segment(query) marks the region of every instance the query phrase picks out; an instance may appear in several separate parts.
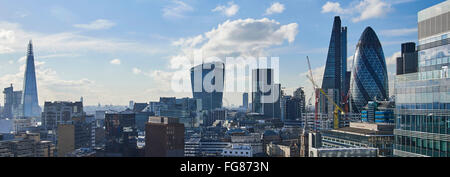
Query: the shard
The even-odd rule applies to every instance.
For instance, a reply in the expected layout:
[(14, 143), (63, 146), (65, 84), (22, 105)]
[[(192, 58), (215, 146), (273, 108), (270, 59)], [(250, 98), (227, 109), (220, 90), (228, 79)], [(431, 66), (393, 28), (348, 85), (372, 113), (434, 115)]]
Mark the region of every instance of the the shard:
[(31, 40), (30, 41), (28, 45), (26, 64), (25, 72), (24, 76), (23, 93), (22, 99), (23, 111), (23, 117), (39, 117), (41, 113), (41, 109), (38, 104), (38, 100), (37, 87), (35, 69), (33, 50), (33, 48)]

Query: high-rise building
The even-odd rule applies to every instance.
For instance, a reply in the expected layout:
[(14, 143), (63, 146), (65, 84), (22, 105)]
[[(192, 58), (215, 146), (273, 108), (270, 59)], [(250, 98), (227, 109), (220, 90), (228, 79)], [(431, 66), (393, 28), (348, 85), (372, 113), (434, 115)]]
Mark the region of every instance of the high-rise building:
[(417, 72), (418, 66), (418, 58), (417, 60), (418, 55), (416, 49), (416, 44), (413, 42), (409, 42), (407, 43), (403, 43), (401, 46), (401, 56), (396, 59), (397, 63), (396, 62), (397, 68), (397, 75), (406, 74), (410, 73)]
[(394, 118), (395, 102), (393, 101), (369, 101), (367, 105), (365, 106), (361, 112), (361, 119), (363, 122), (378, 123), (394, 123)]
[(360, 112), (365, 105), (370, 101), (379, 100), (387, 100), (389, 96), (388, 76), (387, 71), (385, 58), (381, 44), (375, 32), (371, 27), (367, 27), (362, 34), (357, 45), (354, 57), (354, 66), (351, 78), (352, 85), (351, 92), (351, 109), (355, 112)]
[(248, 109), (248, 104), (249, 98), (248, 97), (248, 93), (243, 93), (243, 107), (244, 109)]
[(12, 83), (11, 86), (4, 89), (3, 94), (4, 92), (4, 107), (2, 112), (2, 116), (5, 118), (14, 118), (21, 117), (22, 113), (21, 101), (22, 95), (22, 91), (14, 91)]
[(137, 128), (135, 124), (136, 123), (135, 118), (135, 112), (129, 111), (124, 111), (117, 113), (107, 113), (105, 116), (105, 130), (106, 146), (105, 150), (106, 156), (113, 156), (132, 157), (137, 156), (137, 139), (138, 133)]
[(73, 117), (82, 117), (86, 114), (83, 110), (83, 104), (80, 102), (66, 102), (56, 101), (54, 102), (45, 102), (44, 105), (44, 110), (42, 114), (42, 125), (45, 130), (55, 130), (55, 132), (57, 128), (59, 123), (63, 123), (66, 122), (71, 121)]
[(24, 77), (23, 92), (22, 100), (23, 110), (23, 116), (26, 117), (39, 117), (41, 113), (41, 109), (38, 104), (38, 98), (37, 87), (35, 69), (34, 61), (33, 48), (31, 40), (29, 41), (28, 47), (26, 65)]
[[(265, 118), (281, 118), (281, 107), (280, 103), (282, 94), (281, 93), (281, 85), (274, 83), (274, 69), (254, 69), (252, 72), (252, 112), (259, 113), (263, 114)], [(261, 89), (266, 86), (265, 90)]]
[(146, 126), (145, 149), (145, 155), (148, 157), (184, 157), (184, 134), (185, 129), (183, 124), (179, 123), (178, 118), (158, 117), (150, 117), (149, 121)]
[[(340, 17), (336, 16), (334, 19), (331, 37), (328, 52), (324, 75), (323, 77), (322, 88), (327, 94), (332, 94), (330, 92), (335, 92), (333, 99), (335, 103), (340, 103), (342, 99), (347, 93), (348, 88), (346, 88), (346, 83), (349, 81), (346, 81), (347, 67), (347, 27), (342, 27)], [(328, 106), (322, 106), (320, 112), (325, 113), (331, 112), (334, 110), (329, 110)], [(329, 104), (327, 99), (321, 99), (321, 102), (324, 102), (323, 105), (327, 105)]]
[(194, 67), (190, 69), (191, 75), (191, 83), (193, 95), (193, 99), (200, 99), (202, 103), (202, 110), (212, 110), (218, 108), (222, 108), (222, 101), (224, 88), (225, 70), (225, 64), (220, 62), (213, 62), (211, 63), (205, 63)]
[(419, 156), (434, 157), (450, 157), (450, 78), (448, 72), (448, 66), (450, 62), (450, 21), (450, 1), (446, 1), (418, 12), (418, 38), (419, 46), (417, 46), (418, 54), (418, 71), (411, 73), (396, 76), (395, 87), (396, 108), (395, 112), (396, 116), (396, 126), (394, 132), (395, 138), (394, 155), (404, 157), (415, 157)]

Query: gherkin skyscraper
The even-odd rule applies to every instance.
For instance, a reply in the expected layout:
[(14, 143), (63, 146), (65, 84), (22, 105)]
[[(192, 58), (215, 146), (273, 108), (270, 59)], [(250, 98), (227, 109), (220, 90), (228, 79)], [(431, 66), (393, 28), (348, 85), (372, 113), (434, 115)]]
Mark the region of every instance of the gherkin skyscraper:
[(23, 93), (22, 99), (23, 111), (23, 117), (36, 117), (40, 116), (41, 112), (41, 109), (38, 104), (37, 87), (35, 69), (33, 50), (32, 42), (31, 39), (28, 45), (26, 64), (25, 72), (24, 76)]

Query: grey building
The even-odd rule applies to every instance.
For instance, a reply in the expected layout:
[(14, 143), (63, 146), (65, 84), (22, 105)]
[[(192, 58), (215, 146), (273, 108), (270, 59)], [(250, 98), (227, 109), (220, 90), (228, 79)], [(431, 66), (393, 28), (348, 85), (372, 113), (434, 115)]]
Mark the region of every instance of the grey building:
[(225, 70), (225, 64), (220, 62), (213, 62), (211, 63), (205, 63), (194, 67), (190, 69), (191, 75), (191, 84), (192, 88), (193, 98), (196, 99), (202, 100), (202, 110), (212, 110), (218, 108), (222, 108), (222, 101), (224, 88)]
[(448, 74), (448, 66), (450, 62), (450, 25), (449, 21), (450, 17), (450, 1), (446, 1), (418, 12), (418, 27), (419, 45), (417, 46), (418, 54), (418, 71), (411, 73), (396, 76), (395, 87), (396, 108), (395, 112), (396, 116), (396, 126), (394, 132), (395, 138), (394, 155), (404, 157), (450, 157), (450, 97), (450, 78)]
[[(263, 114), (265, 118), (276, 118), (281, 119), (281, 107), (280, 103), (282, 94), (281, 93), (281, 85), (274, 83), (274, 69), (254, 69), (252, 72), (252, 112), (259, 113)], [(267, 91), (262, 90), (263, 86), (267, 86)]]

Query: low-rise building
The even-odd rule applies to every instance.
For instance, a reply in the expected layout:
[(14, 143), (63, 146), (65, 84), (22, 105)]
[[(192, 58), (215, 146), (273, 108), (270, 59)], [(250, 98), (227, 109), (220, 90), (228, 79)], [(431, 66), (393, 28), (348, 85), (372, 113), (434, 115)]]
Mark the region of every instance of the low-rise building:
[(253, 155), (253, 153), (252, 146), (247, 144), (232, 144), (224, 148), (222, 154), (223, 157), (252, 157)]

